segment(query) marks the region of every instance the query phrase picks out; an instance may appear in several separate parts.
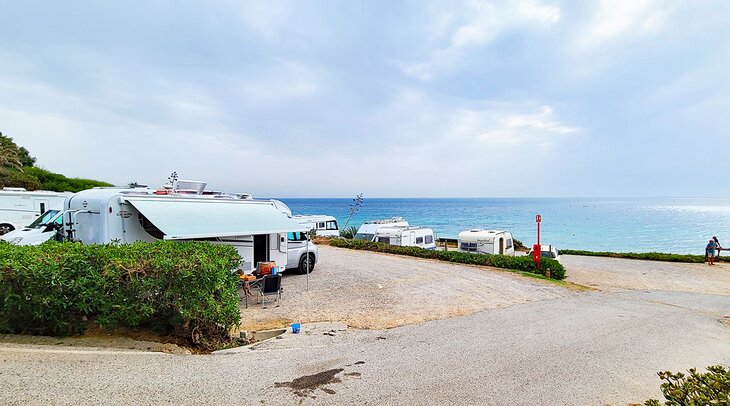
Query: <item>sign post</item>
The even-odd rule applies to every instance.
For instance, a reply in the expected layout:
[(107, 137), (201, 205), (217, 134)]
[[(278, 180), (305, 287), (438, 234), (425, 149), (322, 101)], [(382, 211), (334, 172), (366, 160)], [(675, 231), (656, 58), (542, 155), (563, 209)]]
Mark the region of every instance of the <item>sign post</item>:
[(541, 256), (540, 233), (541, 215), (537, 213), (535, 219), (537, 226), (537, 243), (533, 247), (533, 260), (536, 264), (537, 268), (540, 269)]

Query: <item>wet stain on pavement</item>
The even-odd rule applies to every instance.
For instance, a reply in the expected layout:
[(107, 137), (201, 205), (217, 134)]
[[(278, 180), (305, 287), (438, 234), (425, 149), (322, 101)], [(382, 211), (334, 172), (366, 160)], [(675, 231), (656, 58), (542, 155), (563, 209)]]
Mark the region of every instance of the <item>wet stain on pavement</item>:
[(335, 383), (339, 383), (342, 381), (335, 376), (345, 369), (340, 368), (336, 368), (310, 375), (306, 375), (295, 379), (290, 382), (279, 382), (275, 383), (274, 387), (279, 388), (285, 387), (290, 389), (292, 393), (300, 397), (314, 397), (310, 394), (320, 388), (326, 393), (331, 394), (337, 393), (333, 390), (328, 388), (322, 388), (326, 385)]

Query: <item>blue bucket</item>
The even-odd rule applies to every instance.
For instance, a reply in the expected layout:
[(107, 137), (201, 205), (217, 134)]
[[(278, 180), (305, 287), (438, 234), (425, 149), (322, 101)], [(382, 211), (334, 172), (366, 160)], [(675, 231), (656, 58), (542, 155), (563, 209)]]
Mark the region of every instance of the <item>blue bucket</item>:
[(301, 327), (300, 323), (295, 323), (291, 325), (292, 333), (297, 334), (300, 332)]

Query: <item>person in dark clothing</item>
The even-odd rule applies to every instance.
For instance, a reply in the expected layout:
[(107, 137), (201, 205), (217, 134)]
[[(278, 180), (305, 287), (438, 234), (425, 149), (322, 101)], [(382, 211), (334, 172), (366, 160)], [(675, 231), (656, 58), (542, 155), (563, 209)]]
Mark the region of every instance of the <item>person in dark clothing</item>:
[(722, 246), (721, 246), (717, 237), (715, 236), (712, 237), (712, 238), (717, 245), (717, 251), (716, 256), (719, 257), (720, 255), (721, 250), (723, 250)]

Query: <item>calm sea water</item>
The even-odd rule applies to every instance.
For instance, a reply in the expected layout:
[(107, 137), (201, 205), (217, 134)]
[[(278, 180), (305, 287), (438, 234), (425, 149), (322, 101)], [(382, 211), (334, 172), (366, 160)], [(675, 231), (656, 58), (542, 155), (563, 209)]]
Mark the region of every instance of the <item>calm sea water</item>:
[[(536, 242), (535, 213), (542, 216), (542, 243), (564, 248), (604, 251), (639, 252), (704, 253), (704, 247), (710, 237), (716, 235), (724, 246), (730, 246), (730, 199), (690, 198), (564, 199), (370, 199), (366, 198), (358, 213), (351, 218), (350, 225), (359, 226), (363, 221), (401, 216), (412, 224), (434, 228), (438, 236), (454, 237), (461, 231), (474, 228), (502, 229), (511, 231), (515, 238), (530, 246)], [(342, 229), (347, 221), (352, 199), (308, 199), (282, 198), (295, 214), (325, 214), (335, 216)]]

